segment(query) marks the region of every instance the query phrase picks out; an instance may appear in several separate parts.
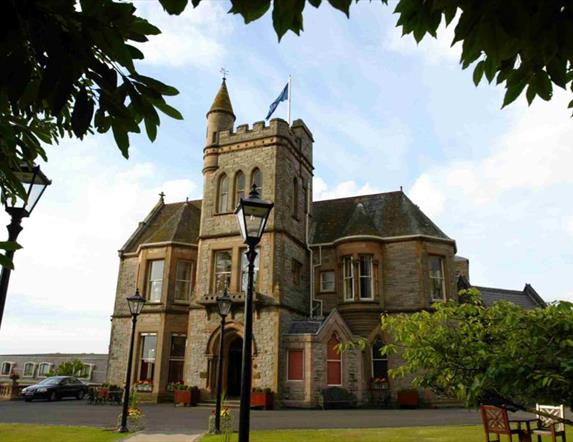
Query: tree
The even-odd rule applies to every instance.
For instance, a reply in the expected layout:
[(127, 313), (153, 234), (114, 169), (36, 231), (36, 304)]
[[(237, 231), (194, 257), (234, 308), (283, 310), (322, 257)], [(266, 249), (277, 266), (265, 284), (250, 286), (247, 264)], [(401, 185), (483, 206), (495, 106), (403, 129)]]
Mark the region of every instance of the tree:
[(48, 376), (80, 376), (85, 367), (85, 365), (81, 360), (77, 359), (73, 359), (71, 360), (65, 361), (61, 364), (54, 370), (51, 370)]
[(383, 350), (387, 355), (399, 352), (406, 364), (390, 371), (391, 376), (414, 375), (414, 385), (427, 388), (437, 393), (464, 400), (467, 406), (475, 407), (481, 404), (492, 404), (511, 409), (531, 410), (531, 406), (536, 403), (563, 403), (573, 409), (573, 304), (564, 301), (551, 304), (545, 308), (524, 309), (510, 302), (501, 301), (487, 308), (483, 305), (478, 290), (470, 289), (459, 292), (464, 302), (449, 301), (445, 303), (435, 303), (433, 311), (423, 311), (411, 314), (387, 315), (382, 316), (382, 328), (393, 336), (393, 343), (386, 345)]

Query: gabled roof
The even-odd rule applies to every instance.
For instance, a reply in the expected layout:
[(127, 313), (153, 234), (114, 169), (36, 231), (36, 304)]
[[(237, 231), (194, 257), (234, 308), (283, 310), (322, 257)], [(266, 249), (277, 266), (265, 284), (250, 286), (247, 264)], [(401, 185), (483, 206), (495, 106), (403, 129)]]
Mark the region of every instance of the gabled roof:
[(344, 237), (356, 235), (371, 235), (383, 237), (392, 237), (416, 235), (424, 235), (448, 240), (452, 240), (440, 229), (401, 191), (391, 192), (313, 202), (313, 220), (311, 228), (310, 244), (330, 243)]
[(165, 242), (178, 242), (192, 244), (197, 244), (198, 240), (201, 211), (201, 200), (196, 200), (192, 201), (182, 202), (168, 204), (158, 203), (149, 215), (123, 247), (120, 251), (124, 253), (136, 252), (139, 246), (143, 244)]
[(467, 279), (462, 274), (458, 278), (458, 290), (472, 288), (479, 290), (485, 306), (489, 307), (500, 301), (508, 301), (527, 309), (541, 307), (545, 307), (547, 304), (529, 283), (525, 284), (524, 290), (512, 290), (471, 285)]

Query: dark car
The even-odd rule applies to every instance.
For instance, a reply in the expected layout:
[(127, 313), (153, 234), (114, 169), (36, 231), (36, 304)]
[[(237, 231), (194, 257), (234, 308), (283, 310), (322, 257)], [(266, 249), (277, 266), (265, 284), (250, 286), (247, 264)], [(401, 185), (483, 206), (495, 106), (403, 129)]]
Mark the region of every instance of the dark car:
[(26, 402), (39, 398), (47, 399), (51, 401), (60, 399), (66, 397), (72, 397), (80, 400), (84, 398), (88, 390), (88, 386), (80, 381), (76, 378), (71, 376), (54, 376), (45, 379), (39, 383), (25, 388), (22, 390), (22, 394)]

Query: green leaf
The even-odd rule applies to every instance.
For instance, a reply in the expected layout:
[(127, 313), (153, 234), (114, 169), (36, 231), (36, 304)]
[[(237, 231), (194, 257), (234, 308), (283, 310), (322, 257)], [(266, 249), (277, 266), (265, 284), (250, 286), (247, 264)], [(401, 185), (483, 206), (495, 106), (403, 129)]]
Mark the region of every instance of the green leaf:
[(335, 8), (341, 11), (349, 18), (349, 9), (352, 2), (352, 0), (328, 0), (331, 5)]
[(564, 89), (566, 89), (567, 77), (567, 65), (568, 61), (557, 57), (553, 57), (549, 62), (546, 67), (547, 71), (553, 82)]
[(289, 0), (287, 1), (282, 0), (274, 2), (272, 16), (274, 28), (280, 42), (280, 40), (289, 29), (299, 36), (301, 30), (303, 29), (303, 18), (302, 14), (305, 4), (305, 0)]
[(179, 94), (179, 91), (174, 87), (165, 84), (160, 81), (153, 78), (138, 74), (131, 75), (131, 77), (141, 82), (160, 93), (162, 95), (173, 96)]
[(309, 0), (309, 2), (313, 7), (318, 8), (320, 5), (322, 0)]
[(503, 108), (511, 103), (521, 94), (527, 83), (523, 81), (515, 83), (508, 86), (504, 97), (504, 101), (502, 107)]
[(153, 105), (164, 113), (172, 118), (179, 120), (183, 120), (183, 117), (180, 112), (163, 101), (153, 101)]
[(71, 121), (71, 126), (74, 133), (78, 138), (82, 138), (86, 133), (90, 126), (94, 110), (94, 104), (92, 100), (88, 95), (85, 88), (78, 93), (72, 114)]
[(484, 74), (485, 62), (483, 59), (482, 61), (478, 62), (474, 70), (473, 75), (473, 81), (476, 87), (477, 86), (478, 86)]
[(14, 241), (0, 241), (0, 249), (1, 249), (9, 251), (13, 251), (21, 249), (23, 247)]
[(528, 105), (531, 105), (536, 95), (536, 91), (535, 87), (533, 83), (530, 83), (528, 87), (526, 92), (526, 96), (528, 103)]
[(112, 122), (112, 130), (115, 141), (123, 156), (127, 159), (129, 158), (129, 138), (127, 130), (119, 125), (117, 122)]
[(573, 108), (573, 101), (572, 99), (569, 103), (568, 108), (571, 108), (569, 109)]
[[(158, 0), (168, 14), (173, 15), (178, 15), (182, 13), (187, 6), (188, 0)], [(196, 6), (196, 4), (193, 5)]]
[(538, 96), (540, 96), (543, 100), (548, 101), (551, 99), (552, 93), (552, 84), (547, 73), (544, 71), (538, 71), (535, 75), (533, 80), (535, 85), (536, 91)]
[(271, 2), (270, 0), (231, 0), (232, 6), (228, 13), (236, 14), (240, 14), (243, 18), (245, 23), (247, 24), (262, 17), (268, 10), (270, 6)]

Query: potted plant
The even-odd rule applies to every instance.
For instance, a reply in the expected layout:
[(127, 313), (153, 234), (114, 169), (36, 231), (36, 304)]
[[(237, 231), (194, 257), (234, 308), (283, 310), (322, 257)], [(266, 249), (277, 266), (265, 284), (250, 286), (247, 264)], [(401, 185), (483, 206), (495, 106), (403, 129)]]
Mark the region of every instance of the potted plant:
[(274, 409), (273, 408), (274, 403), (273, 398), (273, 393), (270, 388), (260, 389), (262, 388), (253, 388), (251, 395), (251, 408), (262, 408), (266, 410)]
[(413, 389), (406, 389), (398, 391), (397, 396), (397, 401), (400, 408), (417, 408), (419, 404), (419, 394), (417, 390)]
[(135, 390), (139, 392), (152, 392), (153, 388), (153, 384), (151, 381), (147, 380), (142, 380), (144, 381), (137, 381), (135, 384)]
[(174, 394), (174, 401), (175, 405), (191, 406), (192, 403), (191, 392), (185, 384), (181, 383), (174, 383), (172, 386)]

